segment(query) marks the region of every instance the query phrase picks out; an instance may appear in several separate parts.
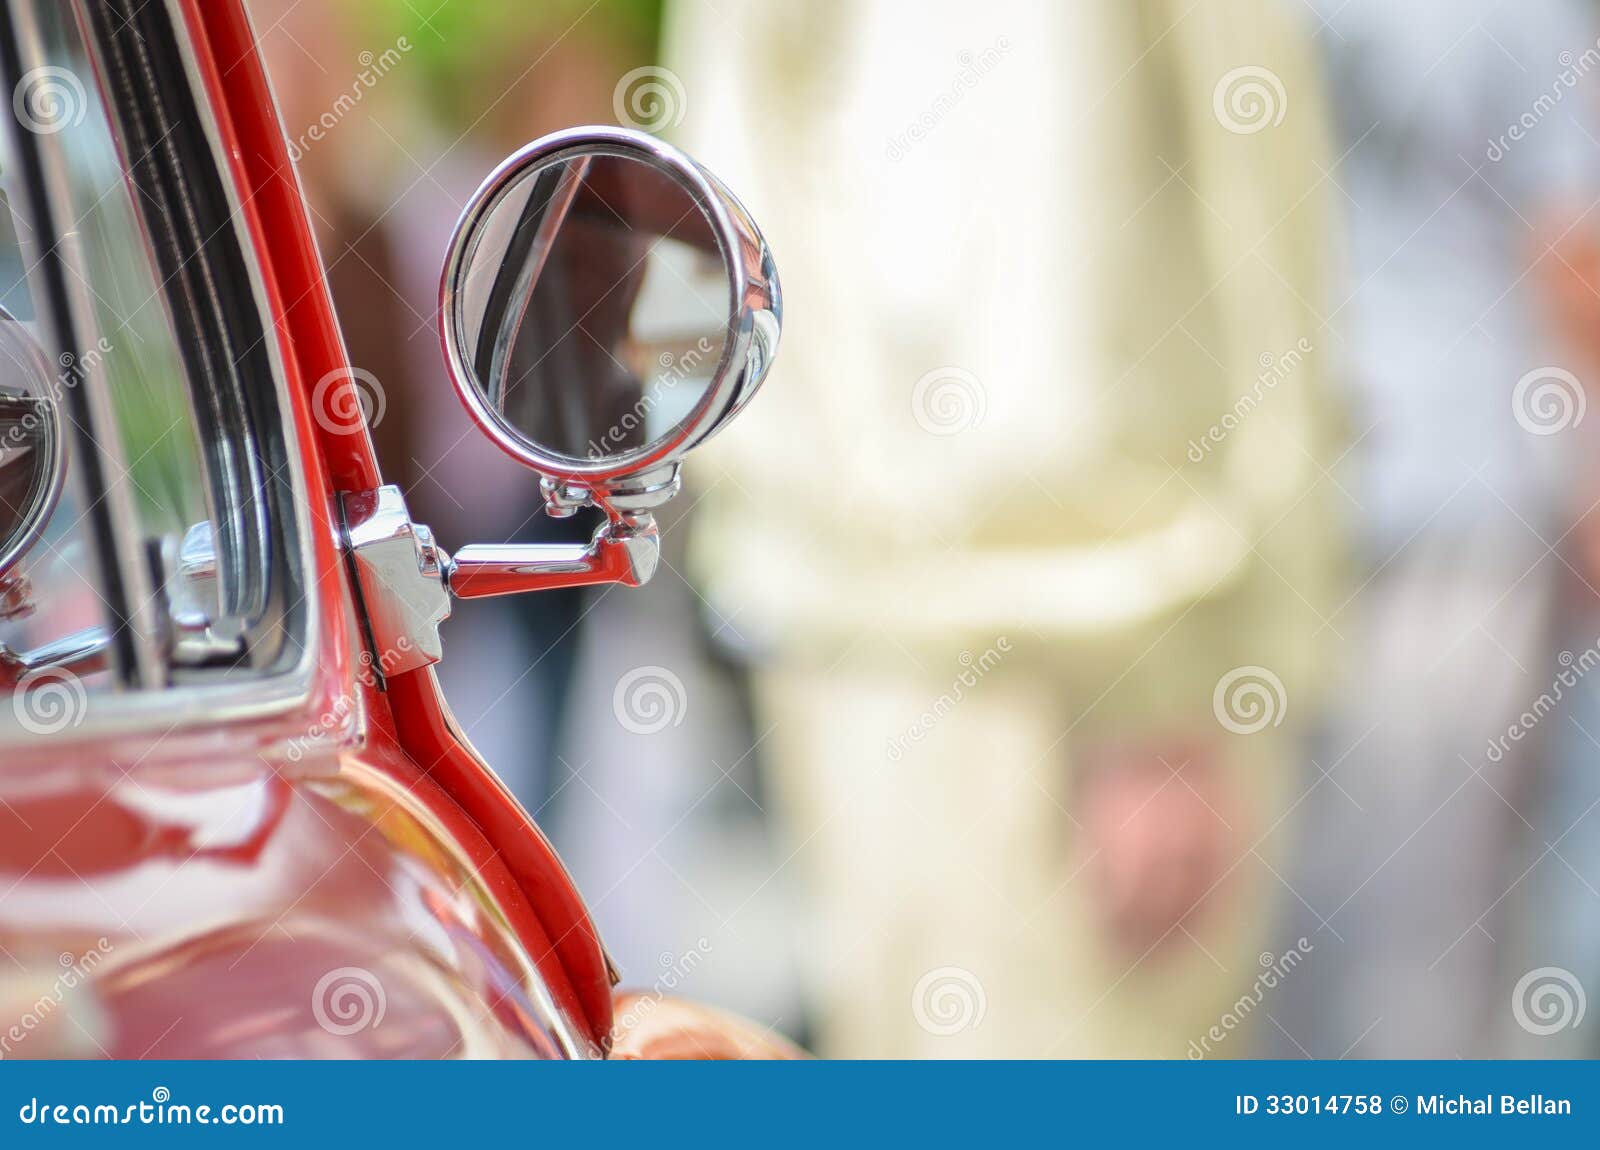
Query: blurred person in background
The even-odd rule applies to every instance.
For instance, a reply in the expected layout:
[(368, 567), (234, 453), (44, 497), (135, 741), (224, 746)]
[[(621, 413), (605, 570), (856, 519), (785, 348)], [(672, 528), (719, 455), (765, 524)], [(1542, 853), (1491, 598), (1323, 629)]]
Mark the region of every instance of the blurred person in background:
[(1318, 322), (1328, 153), (1306, 39), (1273, 0), (1241, 5), (991, 3), (726, 5), (680, 0), (669, 9), (666, 60), (685, 97), (676, 137), (743, 195), (771, 242), (784, 278), (784, 355), (743, 425), (697, 458), (690, 477), (703, 491), (694, 561), (715, 615), (754, 660), (763, 744), (785, 829), (779, 878), (798, 871), (809, 895), (805, 963), (821, 1053), (860, 1056), (1226, 1056), (1244, 1054), (1252, 995), (1261, 988), (1266, 922), (1286, 846), (1281, 825), (1297, 777), (1295, 728), (1316, 711), (1317, 633), (1336, 599), (1336, 538), (1321, 468), (1335, 453)]
[(1285, 982), (1270, 1047), (1277, 1054), (1467, 1057), (1506, 1052), (1529, 1033), (1512, 1001), (1523, 972), (1556, 961), (1549, 948), (1560, 914), (1532, 930), (1518, 907), (1552, 875), (1593, 919), (1600, 871), (1562, 842), (1592, 803), (1554, 812), (1542, 792), (1565, 721), (1528, 719), (1594, 633), (1557, 636), (1556, 593), (1569, 575), (1594, 588), (1567, 559), (1574, 514), (1600, 494), (1575, 468), (1575, 416), (1584, 399), (1567, 333), (1600, 330), (1594, 290), (1551, 293), (1558, 278), (1593, 261), (1600, 165), (1593, 111), (1600, 87), (1595, 6), (1579, 0), (1503, 4), (1479, 0), (1316, 0), (1284, 5), (1304, 19), (1324, 58), (1338, 131), (1336, 180), (1350, 243), (1325, 330), (1353, 392), (1355, 445), (1342, 473), (1359, 526), (1360, 589), (1328, 619), (1349, 675), (1334, 720), (1307, 777), (1318, 784), (1299, 811), (1306, 855), (1291, 877), (1298, 919), (1287, 933), (1315, 936), (1319, 959)]

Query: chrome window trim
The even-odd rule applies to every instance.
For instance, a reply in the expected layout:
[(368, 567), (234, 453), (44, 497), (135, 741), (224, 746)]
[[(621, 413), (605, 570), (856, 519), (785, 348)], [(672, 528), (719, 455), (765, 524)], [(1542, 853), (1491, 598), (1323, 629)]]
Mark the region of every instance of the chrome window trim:
[[(322, 625), (312, 534), (314, 521), (305, 480), (305, 464), (294, 427), (293, 404), (280, 340), (281, 329), (268, 300), (263, 272), (253, 240), (241, 218), (243, 203), (218, 130), (215, 114), (200, 73), (189, 31), (178, 0), (164, 0), (193, 98), (229, 210), (229, 218), (248, 278), (249, 298), (260, 325), (278, 419), (257, 430), (262, 438), (270, 438), (283, 455), (282, 469), (288, 472), (288, 512), (294, 517), (291, 523), (278, 522), (270, 525), (273, 541), (293, 540), (287, 568), (294, 579), (304, 613), (298, 634), (290, 638), (300, 646), (299, 658), (280, 672), (257, 671), (262, 679), (296, 676), (302, 681), (297, 698), (308, 698)], [(331, 509), (327, 529), (333, 530)]]
[[(133, 0), (73, 0), (113, 127), (111, 136), (132, 194), (136, 224), (156, 279), (195, 432), (199, 438), (197, 456), (218, 571), (208, 623), (230, 633), (259, 626), (268, 613), (272, 547), (268, 507), (271, 496), (255, 405), (245, 391), (253, 370), (247, 362), (260, 338), (238, 351), (237, 333), (225, 318), (226, 305), (238, 294), (228, 289), (234, 248), (212, 254), (202, 233), (214, 225), (211, 181), (227, 196), (213, 155), (209, 170), (196, 172), (181, 159), (204, 115), (188, 91), (151, 100), (142, 97), (167, 87), (155, 77), (168, 42), (153, 45), (134, 23), (148, 6)], [(238, 210), (230, 201), (226, 220), (210, 233), (218, 235)], [(169, 12), (160, 16), (171, 27)]]
[[(264, 276), (253, 243), (241, 219), (242, 202), (218, 132), (216, 117), (201, 77), (189, 28), (176, 0), (163, 0), (190, 91), (228, 207), (231, 231), (247, 273), (249, 302), (259, 320), (280, 420), (258, 432), (275, 438), (289, 473), (287, 507), (279, 507), (293, 516), (293, 524), (273, 523), (273, 539), (294, 543), (287, 559), (302, 599), (299, 633), (288, 638), (300, 651), (292, 663), (281, 669), (239, 669), (223, 682), (162, 685), (159, 674), (152, 685), (124, 691), (93, 692), (82, 723), (67, 732), (45, 736), (25, 730), (0, 706), (0, 748), (28, 748), (156, 733), (161, 739), (193, 729), (265, 719), (304, 709), (309, 703), (324, 622), (316, 588), (312, 532), (314, 524), (297, 435), (284, 433), (292, 424), (292, 406), (278, 329), (267, 299)], [(118, 526), (123, 535), (111, 541), (120, 560), (142, 564), (143, 542), (126, 538), (134, 522), (131, 513)], [(13, 14), (28, 7), (33, 0), (5, 0)], [(62, 190), (54, 186), (52, 209), (60, 211)], [(93, 387), (103, 401), (108, 398), (103, 382)]]
[[(82, 386), (66, 389), (65, 409), (74, 459), (70, 480), (79, 487), (85, 510), (81, 518), (102, 579), (112, 671), (120, 685), (132, 688), (158, 687), (164, 675), (158, 647), (155, 591), (134, 525), (138, 522), (125, 484), (104, 482), (107, 467), (127, 475), (102, 362), (80, 354), (91, 342), (83, 328), (93, 309), (88, 297), (86, 266), (79, 252), (66, 177), (56, 147), (43, 145), (39, 135), (27, 132), (14, 114), (2, 117), (11, 154), (18, 160), (25, 185), (29, 223), (52, 241), (29, 272), (39, 287), (36, 307), (51, 342), (56, 363), (84, 365)], [(32, 0), (5, 0), (16, 57), (17, 76), (6, 87), (10, 92), (31, 72), (47, 66), (41, 31), (34, 17)]]

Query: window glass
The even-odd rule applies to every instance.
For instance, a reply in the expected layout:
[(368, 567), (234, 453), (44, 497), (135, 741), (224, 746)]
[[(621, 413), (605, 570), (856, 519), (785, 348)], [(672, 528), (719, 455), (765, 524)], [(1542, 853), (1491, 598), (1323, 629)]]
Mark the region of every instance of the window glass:
[[(195, 418), (163, 294), (72, 5), (51, 3), (34, 9), (47, 64), (24, 71), (6, 111), (17, 121), (0, 140), (0, 309), (0, 400), (0, 531), (17, 529), (26, 518), (51, 438), (37, 426), (52, 407), (61, 422), (71, 420), (67, 392), (86, 385), (104, 388), (114, 414), (118, 442), (103, 450), (105, 481), (133, 507), (138, 540), (174, 551), (187, 533), (211, 519)], [(72, 434), (66, 434), (66, 483), (37, 537), (8, 559), (3, 535), (0, 543), (0, 685), (30, 678), (97, 684), (108, 677), (93, 657), (82, 657), (93, 628), (104, 628), (108, 615), (87, 534), (86, 507), (109, 492), (84, 490), (74, 479)], [(77, 295), (81, 351), (76, 355), (48, 355), (49, 329), (41, 328), (38, 264), (51, 242), (59, 243), (69, 290)], [(55, 205), (57, 236), (50, 241), (33, 233), (26, 215), (17, 160), (7, 136), (34, 143), (65, 183), (66, 201)], [(70, 654), (52, 657), (52, 645)]]

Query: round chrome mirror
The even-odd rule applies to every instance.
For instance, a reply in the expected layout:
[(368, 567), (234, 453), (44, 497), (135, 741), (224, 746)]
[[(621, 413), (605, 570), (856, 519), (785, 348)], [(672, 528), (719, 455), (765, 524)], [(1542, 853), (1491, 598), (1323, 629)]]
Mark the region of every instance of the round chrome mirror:
[(444, 267), (441, 289), (441, 330), (449, 370), (460, 396), (483, 429), (509, 454), (542, 474), (548, 506), (558, 514), (593, 501), (614, 518), (648, 509), (677, 491), (677, 464), (685, 453), (724, 426), (758, 388), (777, 349), (781, 315), (780, 292), (772, 257), (748, 213), (718, 180), (681, 152), (644, 133), (615, 128), (582, 128), (547, 135), (510, 157), (479, 187), (458, 225)]
[(727, 424), (760, 387), (778, 347), (781, 318), (780, 290), (773, 260), (753, 219), (721, 182), (679, 151), (642, 132), (604, 127), (568, 130), (537, 140), (503, 162), (474, 194), (455, 229), (441, 280), (440, 325), (447, 366), (459, 396), (482, 429), (509, 455), (540, 473), (546, 511), (559, 517), (592, 503), (606, 514), (588, 542), (468, 544), (449, 553), (410, 518), (398, 487), (341, 493), (342, 535), (353, 562), (375, 658), (406, 639), (405, 663), (384, 666), (387, 674), (426, 665), (439, 657), (438, 624), (450, 614), (452, 600), (606, 583), (639, 586), (650, 579), (660, 560), (660, 533), (651, 510), (677, 492), (681, 457)]
[(65, 474), (64, 434), (51, 388), (52, 376), (46, 355), (20, 322), (0, 308), (0, 580), (4, 578), (39, 539), (59, 498)]

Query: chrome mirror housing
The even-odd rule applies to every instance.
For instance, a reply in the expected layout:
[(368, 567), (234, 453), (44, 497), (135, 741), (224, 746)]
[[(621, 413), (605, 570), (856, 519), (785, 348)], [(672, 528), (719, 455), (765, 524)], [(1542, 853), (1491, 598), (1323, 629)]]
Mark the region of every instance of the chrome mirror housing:
[[(61, 383), (52, 373), (48, 357), (23, 325), (0, 307), (0, 620), (26, 616), (34, 610), (34, 594), (30, 579), (19, 566), (42, 537), (59, 500), (66, 475), (66, 447), (58, 394)], [(12, 689), (25, 674), (46, 667), (65, 667), (82, 672), (102, 668), (107, 641), (103, 628), (93, 627), (42, 647), (18, 651), (0, 642), (0, 690)]]
[(559, 517), (593, 504), (608, 518), (587, 547), (468, 546), (446, 565), (451, 592), (468, 597), (590, 582), (642, 583), (653, 573), (658, 545), (651, 510), (677, 493), (682, 456), (726, 425), (757, 391), (776, 353), (781, 325), (781, 293), (772, 256), (752, 218), (720, 181), (682, 153), (644, 132), (597, 126), (559, 132), (531, 143), (501, 164), (474, 194), (456, 228), (441, 280), (440, 326), (448, 370), (461, 400), (485, 434), (512, 457), (539, 473), (547, 511)]
[(15, 568), (41, 537), (62, 491), (66, 471), (65, 438), (55, 391), (56, 384), (46, 355), (20, 322), (0, 307), (0, 617), (26, 612), (30, 594)]
[(449, 555), (423, 527), (412, 525), (398, 489), (343, 493), (345, 539), (376, 655), (407, 643), (404, 669), (438, 659), (437, 630), (451, 600), (598, 583), (643, 584), (659, 565), (659, 535), (652, 511), (678, 493), (682, 457), (723, 428), (754, 396), (771, 366), (781, 335), (781, 294), (773, 257), (749, 213), (717, 178), (679, 151), (647, 134), (609, 126), (562, 131), (528, 144), (496, 168), (473, 195), (456, 227), (442, 270), (439, 320), (445, 360), (455, 390), (478, 426), (500, 449), (539, 474), (546, 513), (560, 518), (592, 505), (606, 516), (589, 543), (468, 545)]

